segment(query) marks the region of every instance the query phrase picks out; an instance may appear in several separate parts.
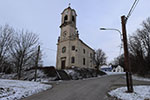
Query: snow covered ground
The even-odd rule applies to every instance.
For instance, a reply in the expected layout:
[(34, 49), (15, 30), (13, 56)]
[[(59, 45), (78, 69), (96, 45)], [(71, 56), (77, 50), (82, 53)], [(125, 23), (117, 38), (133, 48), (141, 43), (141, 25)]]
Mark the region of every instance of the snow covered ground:
[[(132, 93), (127, 93), (126, 90), (127, 92), (127, 87), (124, 87), (118, 88), (109, 92), (108, 94), (112, 96), (113, 97), (115, 97), (119, 99), (120, 100), (120, 99), (123, 100), (150, 100), (150, 86), (146, 86), (142, 85), (143, 86), (134, 86), (134, 92)], [(132, 77), (133, 80), (146, 81), (150, 81), (150, 79), (141, 77), (134, 75)], [(124, 74), (126, 73), (124, 72), (106, 72), (108, 76), (109, 75)]]
[[(134, 80), (145, 81), (150, 81), (150, 78), (144, 78), (136, 75), (132, 75), (132, 79)], [(106, 75), (114, 75), (121, 74), (125, 74), (125, 72), (104, 72), (108, 74)], [(125, 76), (124, 78), (126, 78)]]
[(14, 80), (0, 79), (0, 100), (16, 100), (29, 96), (33, 94), (35, 94), (44, 90), (46, 90), (52, 87), (53, 86), (49, 85), (42, 84), (38, 82), (34, 82), (24, 81)]
[(106, 72), (108, 71), (104, 72), (108, 75), (114, 75), (121, 74), (125, 74), (125, 72)]
[(108, 94), (112, 96), (113, 97), (115, 97), (122, 100), (150, 100), (150, 86), (134, 86), (134, 92), (132, 93), (126, 93), (127, 89), (128, 88), (124, 87), (118, 88), (109, 92)]
[(133, 74), (132, 79), (136, 80), (145, 81), (149, 81), (150, 83), (150, 78), (145, 78), (138, 76), (134, 75)]
[[(37, 82), (47, 82), (51, 81), (56, 80), (57, 77), (50, 77), (45, 74), (42, 70), (37, 70)], [(22, 80), (33, 81), (34, 81), (35, 71), (36, 70), (31, 70), (27, 71), (24, 71), (21, 78)], [(0, 73), (0, 79), (17, 79), (17, 73), (9, 74)]]

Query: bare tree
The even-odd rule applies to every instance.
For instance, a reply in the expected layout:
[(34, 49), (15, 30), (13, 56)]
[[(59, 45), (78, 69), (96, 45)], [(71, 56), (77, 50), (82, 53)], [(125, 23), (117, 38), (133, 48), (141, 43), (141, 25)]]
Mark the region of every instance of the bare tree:
[(95, 60), (96, 68), (99, 69), (99, 67), (105, 64), (106, 64), (106, 57), (107, 59), (106, 54), (101, 50), (103, 49), (99, 49), (95, 51)]
[(29, 61), (33, 61), (31, 59), (31, 57), (32, 59), (36, 51), (38, 44), (38, 40), (39, 40), (37, 35), (31, 32), (21, 30), (23, 31), (16, 33), (16, 35), (14, 37), (14, 43), (10, 50), (11, 58), (12, 58), (11, 60), (16, 67), (16, 70), (18, 75), (18, 79), (22, 78), (21, 77), (22, 70), (28, 67), (29, 65), (30, 67), (31, 62)]
[(117, 67), (119, 65), (123, 67), (125, 70), (124, 61), (124, 54), (121, 54), (121, 55), (113, 59), (115, 60), (112, 62), (112, 67)]
[[(35, 65), (38, 49), (37, 51), (37, 47), (35, 51), (36, 52), (33, 52), (31, 57), (29, 61), (28, 59), (28, 66), (26, 68), (28, 69), (32, 67), (35, 67)], [(40, 49), (39, 53), (38, 66), (43, 66), (42, 55), (42, 51)]]
[(7, 69), (3, 66), (7, 64), (8, 64), (9, 60), (8, 62), (9, 55), (9, 52), (8, 52), (10, 48), (10, 47), (12, 44), (12, 40), (14, 32), (14, 29), (10, 27), (8, 26), (10, 25), (6, 25), (2, 27), (1, 25), (0, 30), (0, 68), (3, 73), (4, 69)]

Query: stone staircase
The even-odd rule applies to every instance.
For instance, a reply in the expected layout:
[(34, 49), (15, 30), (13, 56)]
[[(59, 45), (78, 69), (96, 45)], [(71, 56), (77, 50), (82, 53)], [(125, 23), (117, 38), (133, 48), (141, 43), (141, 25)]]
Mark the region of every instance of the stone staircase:
[(63, 70), (56, 70), (58, 78), (61, 80), (70, 80), (72, 78)]

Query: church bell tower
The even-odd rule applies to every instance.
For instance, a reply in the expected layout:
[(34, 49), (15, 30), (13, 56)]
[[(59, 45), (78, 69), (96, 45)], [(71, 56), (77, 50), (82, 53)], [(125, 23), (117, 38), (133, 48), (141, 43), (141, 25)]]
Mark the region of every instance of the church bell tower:
[(73, 39), (78, 37), (78, 32), (76, 26), (76, 17), (77, 15), (74, 9), (73, 10), (70, 6), (64, 10), (61, 14), (62, 15), (60, 29), (61, 27), (61, 34), (59, 38), (60, 41), (58, 42), (61, 42), (69, 39)]

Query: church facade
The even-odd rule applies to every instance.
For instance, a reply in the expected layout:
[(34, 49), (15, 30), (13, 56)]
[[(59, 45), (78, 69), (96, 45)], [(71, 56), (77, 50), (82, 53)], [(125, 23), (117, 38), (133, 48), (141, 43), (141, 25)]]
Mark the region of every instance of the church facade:
[(76, 18), (77, 16), (76, 11), (69, 6), (69, 7), (64, 10), (61, 14), (62, 16), (60, 28), (61, 28), (60, 36), (58, 37), (57, 50), (56, 67), (58, 69), (64, 69), (72, 67), (72, 66), (79, 67), (94, 68), (94, 50), (82, 41), (79, 37), (79, 35), (76, 26)]

